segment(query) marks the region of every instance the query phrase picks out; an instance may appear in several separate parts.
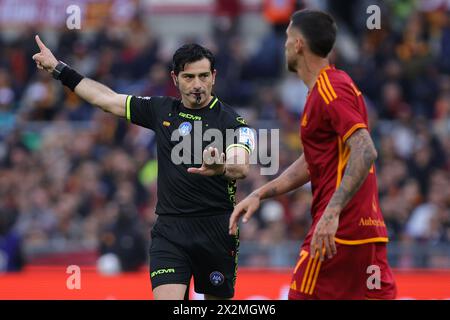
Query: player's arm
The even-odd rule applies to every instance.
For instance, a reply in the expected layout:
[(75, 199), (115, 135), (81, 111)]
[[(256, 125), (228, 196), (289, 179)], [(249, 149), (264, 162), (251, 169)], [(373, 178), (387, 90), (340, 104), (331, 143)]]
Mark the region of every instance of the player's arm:
[(308, 166), (303, 153), (299, 158), (286, 169), (280, 176), (264, 185), (258, 189), (253, 192), (250, 196), (254, 196), (259, 198), (259, 200), (262, 200), (280, 195), (289, 192), (298, 188), (310, 181), (310, 177), (308, 169)]
[(349, 158), (343, 178), (340, 185), (333, 195), (316, 227), (311, 243), (311, 253), (314, 257), (316, 252), (320, 255), (320, 259), (323, 260), (326, 254), (330, 259), (336, 252), (334, 237), (337, 231), (339, 220), (339, 215), (361, 186), (369, 174), (370, 169), (377, 157), (377, 152), (369, 133), (364, 127), (356, 131), (347, 139), (346, 144), (350, 150)]
[[(79, 97), (92, 104), (99, 107), (105, 111), (114, 114), (118, 116), (125, 117), (125, 108), (127, 95), (119, 94), (115, 92), (111, 89), (104, 85), (91, 79), (85, 78), (78, 74), (68, 66), (63, 69), (61, 74), (60, 74), (62, 82), (76, 93)], [(53, 73), (59, 62), (54, 56), (52, 52), (46, 47), (37, 35), (36, 35), (35, 39), (41, 51), (33, 56), (33, 60), (35, 60), (38, 68)]]
[(350, 150), (350, 155), (342, 181), (339, 187), (333, 195), (327, 207), (331, 211), (335, 212), (339, 214), (352, 198), (362, 185), (369, 173), (370, 169), (377, 157), (377, 152), (373, 142), (367, 129), (359, 129), (347, 139), (346, 144)]
[(253, 192), (238, 204), (235, 207), (230, 219), (229, 226), (230, 234), (236, 234), (237, 228), (237, 224), (241, 216), (243, 216), (243, 221), (245, 224), (259, 207), (261, 200), (262, 200), (289, 192), (298, 188), (310, 181), (310, 176), (307, 163), (303, 154), (299, 158), (286, 169), (280, 176), (264, 185)]

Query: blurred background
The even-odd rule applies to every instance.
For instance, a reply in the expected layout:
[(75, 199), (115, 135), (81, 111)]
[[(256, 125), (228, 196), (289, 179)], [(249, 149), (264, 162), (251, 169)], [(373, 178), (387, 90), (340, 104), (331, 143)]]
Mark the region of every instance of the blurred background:
[[(147, 254), (151, 228), (155, 221), (157, 164), (155, 158), (155, 138), (153, 132), (128, 123), (85, 103), (45, 72), (37, 70), (31, 56), (38, 51), (33, 36), (38, 33), (58, 59), (68, 63), (81, 73), (112, 87), (116, 92), (143, 96), (160, 95), (178, 96), (169, 76), (171, 59), (175, 49), (187, 42), (197, 42), (210, 48), (216, 54), (218, 75), (215, 92), (221, 100), (233, 106), (256, 129), (280, 128), (280, 173), (300, 155), (299, 122), (307, 92), (305, 85), (285, 68), (284, 53), (285, 30), (294, 9), (315, 8), (328, 11), (335, 17), (339, 29), (336, 47), (331, 56), (332, 63), (348, 72), (363, 93), (369, 110), (371, 133), (378, 151), (377, 167), (380, 203), (389, 232), (389, 261), (396, 270), (417, 269), (450, 269), (450, 5), (449, 1), (411, 0), (386, 1), (366, 0), (329, 1), (261, 0), (0, 0), (0, 272), (19, 271), (31, 266), (72, 264), (96, 266), (102, 272), (111, 273), (147, 269)], [(294, 266), (302, 242), (311, 222), (310, 213), (311, 195), (310, 186), (306, 185), (295, 192), (264, 202), (254, 219), (241, 227), (240, 267), (289, 268)], [(262, 176), (256, 164), (247, 179), (238, 183), (237, 201), (276, 176)], [(366, 25), (368, 5), (378, 5), (381, 10), (381, 29), (369, 30)], [(66, 23), (72, 14), (65, 12), (72, 5), (78, 5), (81, 13), (81, 29), (69, 30)]]

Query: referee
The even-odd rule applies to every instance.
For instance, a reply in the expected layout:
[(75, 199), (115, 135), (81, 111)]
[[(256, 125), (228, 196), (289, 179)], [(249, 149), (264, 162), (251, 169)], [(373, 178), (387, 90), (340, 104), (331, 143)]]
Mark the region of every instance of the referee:
[[(40, 52), (33, 56), (38, 68), (49, 72), (84, 100), (102, 109), (155, 132), (157, 141), (158, 179), (158, 200), (156, 211), (158, 218), (151, 232), (150, 263), (150, 274), (154, 299), (180, 300), (188, 297), (188, 287), (193, 276), (196, 293), (204, 293), (206, 299), (228, 299), (233, 297), (236, 277), (239, 241), (238, 236), (228, 235), (228, 220), (235, 204), (236, 180), (245, 178), (249, 168), (249, 155), (254, 147), (254, 135), (243, 119), (230, 107), (221, 102), (211, 91), (215, 81), (214, 57), (208, 49), (196, 44), (184, 45), (174, 53), (171, 76), (181, 95), (181, 100), (170, 97), (142, 97), (119, 94), (98, 82), (84, 77), (64, 63), (57, 60), (49, 49), (35, 36)], [(222, 134), (211, 143), (212, 138), (206, 139), (204, 133), (212, 129)], [(233, 139), (228, 139), (229, 129), (233, 129)]]

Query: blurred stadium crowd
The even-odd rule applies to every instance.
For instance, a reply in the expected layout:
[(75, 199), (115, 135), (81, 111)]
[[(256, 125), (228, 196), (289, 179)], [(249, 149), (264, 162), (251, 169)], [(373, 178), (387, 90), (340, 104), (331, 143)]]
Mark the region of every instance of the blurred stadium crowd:
[[(156, 169), (154, 134), (88, 105), (44, 72), (38, 72), (31, 57), (37, 50), (33, 37), (39, 30), (27, 28), (11, 41), (0, 34), (0, 250), (0, 269), (15, 270), (41, 253), (97, 250), (101, 253), (115, 252), (119, 255), (123, 270), (131, 270), (145, 262), (150, 229), (155, 221)], [(369, 109), (371, 132), (378, 151), (377, 169), (380, 200), (392, 245), (445, 246), (447, 255), (411, 262), (400, 249), (393, 266), (450, 267), (449, 243), (450, 239), (450, 7), (428, 8), (419, 1), (386, 1), (379, 4), (382, 9), (382, 27), (379, 31), (366, 29), (365, 1), (323, 1), (322, 8), (330, 11), (337, 18), (340, 34), (331, 60), (337, 67), (347, 71), (364, 94)], [(210, 38), (180, 39), (179, 43), (197, 41), (209, 47), (216, 54), (218, 75), (215, 92), (221, 100), (237, 108), (254, 128), (280, 128), (280, 173), (301, 154), (299, 121), (307, 90), (299, 80), (285, 71), (284, 52), (284, 21), (272, 21), (261, 13), (270, 28), (254, 50), (247, 50), (239, 31), (240, 1), (229, 1), (222, 10), (232, 24), (213, 24)], [(56, 57), (70, 64), (81, 73), (109, 86), (118, 92), (144, 96), (178, 94), (169, 77), (171, 55), (163, 50), (163, 38), (155, 36), (146, 22), (146, 16), (136, 14), (131, 23), (116, 28), (110, 20), (88, 34), (61, 28), (50, 43)], [(309, 227), (311, 195), (308, 185), (295, 192), (264, 202), (255, 218), (241, 228), (241, 249), (249, 244), (271, 247), (293, 241), (297, 250)], [(237, 201), (275, 176), (261, 176), (258, 166), (253, 166), (247, 179), (238, 183)], [(253, 249), (240, 260), (242, 265), (291, 265), (293, 261), (262, 254)]]

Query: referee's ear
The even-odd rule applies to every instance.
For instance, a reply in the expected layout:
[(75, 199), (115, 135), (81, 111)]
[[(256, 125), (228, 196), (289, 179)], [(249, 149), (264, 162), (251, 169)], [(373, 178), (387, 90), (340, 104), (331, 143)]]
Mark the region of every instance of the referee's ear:
[(212, 72), (212, 85), (216, 84), (215, 83), (215, 79), (217, 74), (217, 70), (215, 68)]
[(179, 86), (177, 75), (173, 72), (175, 71), (171, 71), (171, 76), (173, 80), (175, 86), (178, 88)]

